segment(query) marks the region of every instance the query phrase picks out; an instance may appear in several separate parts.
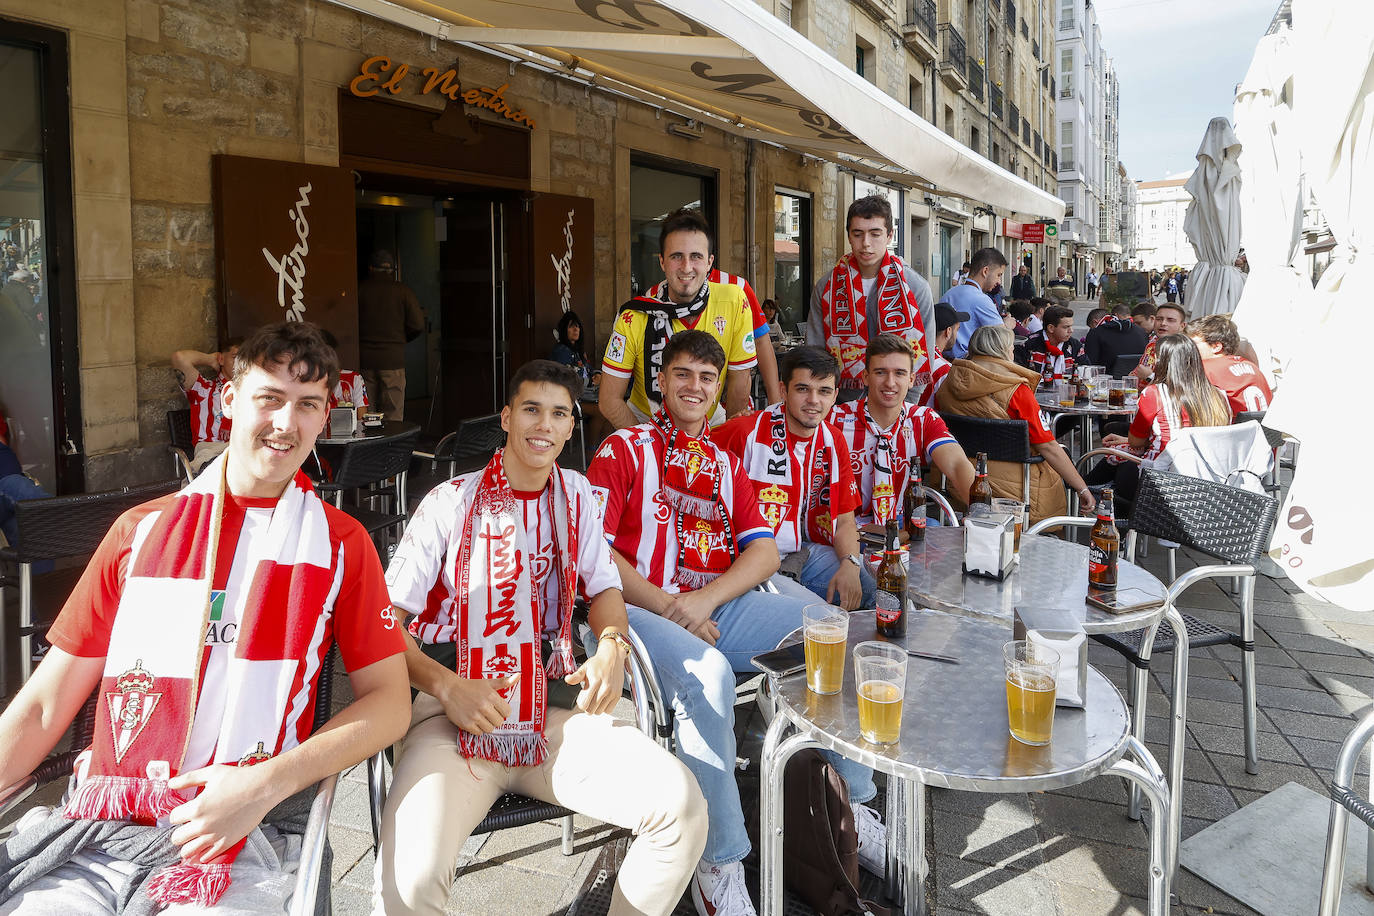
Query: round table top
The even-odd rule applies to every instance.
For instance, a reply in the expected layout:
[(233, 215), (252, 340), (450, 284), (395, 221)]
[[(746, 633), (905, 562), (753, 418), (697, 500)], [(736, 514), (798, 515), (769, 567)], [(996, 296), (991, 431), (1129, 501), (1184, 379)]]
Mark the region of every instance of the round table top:
[(1076, 404), (1070, 407), (1063, 406), (1050, 392), (1037, 392), (1036, 397), (1037, 403), (1043, 408), (1053, 413), (1071, 415), (1103, 416), (1132, 415), (1137, 411), (1134, 406), (1111, 407), (1107, 403), (1090, 401), (1086, 404)]
[(908, 546), (908, 592), (920, 606), (1009, 624), (1016, 608), (1056, 608), (1073, 612), (1088, 634), (1134, 630), (1153, 624), (1161, 617), (1167, 592), (1163, 582), (1143, 568), (1122, 558), (1118, 564), (1118, 596), (1136, 601), (1155, 601), (1153, 607), (1119, 614), (1109, 613), (1087, 604), (1087, 546), (1043, 535), (1023, 535), (1017, 562), (1003, 581), (963, 573), (963, 529), (950, 526), (929, 526), (923, 541)]
[(851, 613), (842, 692), (824, 697), (808, 691), (804, 672), (771, 680), (777, 708), (803, 733), (825, 747), (888, 774), (950, 789), (1007, 793), (1045, 790), (1078, 784), (1104, 772), (1123, 755), (1129, 725), (1126, 705), (1119, 691), (1106, 677), (1089, 665), (1084, 709), (1055, 708), (1051, 743), (1038, 748), (1020, 743), (1009, 735), (1002, 646), (1013, 637), (1009, 625), (920, 611), (908, 615), (906, 645), (957, 656), (958, 664), (909, 656), (899, 741), (892, 745), (871, 745), (860, 736), (851, 650), (859, 641), (877, 638), (873, 611)]
[(386, 420), (380, 426), (365, 426), (360, 423), (356, 435), (333, 438), (320, 437), (316, 441), (316, 446), (345, 446), (351, 443), (367, 440), (373, 441), (397, 438), (420, 429), (419, 424), (411, 422)]

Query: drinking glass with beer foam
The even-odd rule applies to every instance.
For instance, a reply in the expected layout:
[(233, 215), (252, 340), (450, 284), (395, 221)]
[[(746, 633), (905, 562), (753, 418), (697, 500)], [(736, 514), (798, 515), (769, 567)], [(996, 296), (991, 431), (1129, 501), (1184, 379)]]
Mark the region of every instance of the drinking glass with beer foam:
[(803, 610), (804, 632), (804, 648), (807, 685), (810, 690), (821, 695), (831, 695), (840, 693), (845, 665), (845, 650), (848, 632), (849, 614), (840, 607), (823, 603), (807, 604)]
[(1005, 679), (1010, 733), (1017, 741), (1034, 746), (1048, 745), (1051, 739), (1056, 692), (1056, 678), (1059, 667), (1059, 653), (1045, 646), (1024, 640), (1016, 640), (1004, 644)]
[(903, 695), (905, 691), (907, 658), (905, 648), (891, 643), (876, 641), (865, 641), (854, 647), (855, 677), (861, 736), (870, 743), (883, 745), (897, 743), (900, 733)]

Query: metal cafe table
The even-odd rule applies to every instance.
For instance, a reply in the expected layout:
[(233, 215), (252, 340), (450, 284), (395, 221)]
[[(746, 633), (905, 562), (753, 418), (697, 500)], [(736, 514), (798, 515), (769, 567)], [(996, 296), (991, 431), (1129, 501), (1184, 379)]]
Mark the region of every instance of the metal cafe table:
[(1076, 416), (1080, 419), (1080, 432), (1083, 455), (1092, 450), (1092, 421), (1094, 417), (1133, 416), (1136, 410), (1134, 406), (1113, 407), (1104, 402), (1093, 401), (1068, 407), (1061, 405), (1051, 390), (1043, 389), (1035, 392), (1036, 400), (1040, 407), (1051, 414), (1050, 430), (1054, 430), (1054, 425), (1059, 415)]
[[(1085, 709), (1056, 709), (1051, 744), (1038, 748), (1021, 744), (1009, 735), (1002, 650), (1012, 631), (1003, 624), (920, 610), (908, 616), (906, 645), (957, 656), (959, 663), (909, 657), (899, 742), (888, 746), (871, 745), (860, 737), (852, 660), (847, 658), (842, 693), (823, 697), (808, 691), (804, 673), (770, 678), (776, 711), (762, 747), (761, 916), (779, 916), (783, 911), (783, 774), (791, 755), (807, 747), (827, 748), (887, 774), (887, 894), (902, 901), (907, 916), (926, 913), (924, 885), (928, 870), (924, 845), (925, 786), (993, 793), (1024, 793), (1072, 786), (1103, 774), (1117, 775), (1140, 787), (1150, 800), (1149, 914), (1166, 916), (1169, 900), (1166, 831), (1170, 801), (1164, 775), (1146, 748), (1129, 733), (1125, 701), (1107, 678), (1089, 667)], [(850, 645), (876, 636), (873, 611), (855, 611), (849, 620)]]

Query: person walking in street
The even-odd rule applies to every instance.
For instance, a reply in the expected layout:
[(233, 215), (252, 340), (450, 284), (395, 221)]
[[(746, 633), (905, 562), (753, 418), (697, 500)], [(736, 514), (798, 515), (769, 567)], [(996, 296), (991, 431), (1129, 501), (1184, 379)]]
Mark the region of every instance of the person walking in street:
[(1017, 274), (1011, 281), (1011, 300), (1029, 300), (1035, 296), (1035, 287), (1028, 267), (1023, 263), (1019, 268)]
[(960, 323), (952, 351), (953, 356), (961, 358), (966, 352), (970, 336), (979, 327), (1002, 324), (1001, 314), (988, 293), (1000, 284), (1007, 264), (1006, 258), (998, 249), (989, 247), (976, 252), (971, 263), (969, 276), (946, 292), (940, 301), (950, 305), (957, 311), (968, 314), (970, 319)]
[(379, 249), (371, 257), (368, 277), (359, 284), (358, 293), (359, 346), (360, 366), (365, 386), (387, 420), (404, 420), (406, 380), (405, 375), (405, 344), (419, 336), (425, 328), (425, 318), (415, 294), (409, 287), (395, 278), (395, 261), (390, 251)]

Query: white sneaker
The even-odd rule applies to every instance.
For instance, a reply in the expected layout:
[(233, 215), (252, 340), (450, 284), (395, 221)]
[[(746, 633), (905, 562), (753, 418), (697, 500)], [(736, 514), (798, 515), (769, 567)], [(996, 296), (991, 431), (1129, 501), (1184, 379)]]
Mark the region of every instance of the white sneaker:
[(743, 864), (738, 862), (721, 865), (709, 865), (700, 861), (691, 882), (691, 897), (699, 916), (756, 916), (756, 911), (748, 895)]
[(858, 837), (858, 856), (861, 867), (877, 877), (884, 877), (886, 865), (887, 829), (879, 814), (867, 805), (854, 805), (855, 826)]

